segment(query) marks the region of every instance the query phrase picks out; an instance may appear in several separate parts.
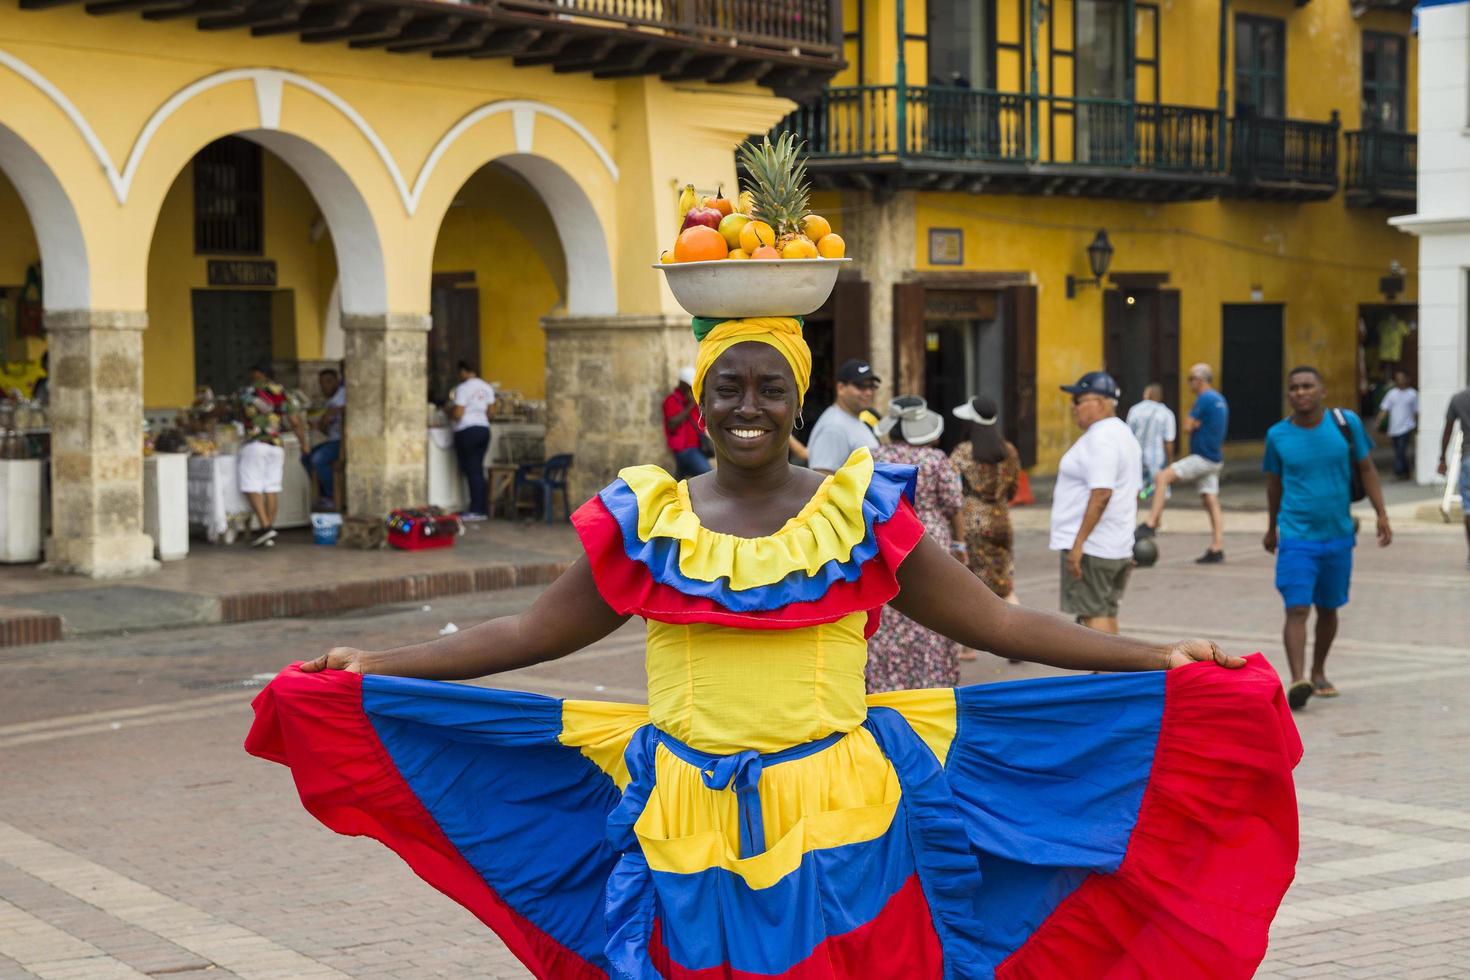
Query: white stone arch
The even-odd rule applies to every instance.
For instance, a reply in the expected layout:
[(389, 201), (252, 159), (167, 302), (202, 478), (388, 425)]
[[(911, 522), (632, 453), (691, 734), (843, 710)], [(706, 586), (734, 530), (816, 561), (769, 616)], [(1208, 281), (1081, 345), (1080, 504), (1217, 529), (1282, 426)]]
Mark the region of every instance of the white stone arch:
[(533, 187), (550, 213), (561, 243), (566, 265), (566, 307), (568, 315), (610, 315), (618, 312), (612, 262), (604, 229), (597, 210), (580, 184), (560, 165), (546, 157), (530, 153), (515, 153), (501, 156), (491, 161), (512, 171)]
[(91, 292), (87, 248), (76, 210), (69, 196), (52, 170), (36, 150), (12, 129), (0, 124), (0, 169), (16, 189), (27, 211), (38, 245), (45, 275), (43, 301), (46, 311), (89, 309)]

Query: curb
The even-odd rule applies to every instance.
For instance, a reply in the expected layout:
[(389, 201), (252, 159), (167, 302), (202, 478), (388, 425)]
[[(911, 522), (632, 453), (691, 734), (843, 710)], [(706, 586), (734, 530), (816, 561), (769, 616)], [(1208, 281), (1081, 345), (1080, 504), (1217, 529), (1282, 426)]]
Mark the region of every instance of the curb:
[[(235, 593), (218, 596), (215, 614), (195, 622), (168, 625), (192, 625), (218, 623), (237, 623), (329, 613), (478, 592), (490, 592), (526, 586), (548, 584), (570, 567), (570, 562), (549, 562), (514, 565), (501, 564), (446, 571), (358, 580), (318, 587)], [(23, 609), (0, 609), (0, 648), (46, 643), (107, 632), (65, 630), (63, 619), (58, 615)]]

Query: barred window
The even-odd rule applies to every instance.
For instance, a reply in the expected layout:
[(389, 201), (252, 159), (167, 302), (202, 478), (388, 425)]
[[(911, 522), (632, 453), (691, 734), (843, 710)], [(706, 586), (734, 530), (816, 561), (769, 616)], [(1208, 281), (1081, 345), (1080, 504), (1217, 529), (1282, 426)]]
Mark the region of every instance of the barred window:
[(238, 137), (226, 137), (207, 145), (194, 159), (195, 254), (261, 255), (263, 250), (262, 150), (257, 144)]

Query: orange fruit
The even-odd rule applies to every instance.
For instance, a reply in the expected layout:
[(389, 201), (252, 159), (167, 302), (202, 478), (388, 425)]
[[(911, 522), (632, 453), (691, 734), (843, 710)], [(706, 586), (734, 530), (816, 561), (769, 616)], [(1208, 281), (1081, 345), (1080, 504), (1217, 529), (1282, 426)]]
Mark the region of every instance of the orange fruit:
[(830, 233), (817, 240), (816, 245), (818, 253), (821, 257), (836, 259), (845, 257), (845, 241), (837, 233)]
[(781, 259), (810, 259), (818, 257), (818, 252), (816, 247), (810, 239), (801, 236), (790, 239), (781, 249)]
[(781, 257), (772, 244), (763, 244), (756, 248), (750, 255), (750, 259), (771, 260), (778, 259)]
[(757, 249), (763, 245), (773, 246), (775, 242), (775, 235), (774, 230), (768, 223), (758, 220), (751, 220), (743, 226), (739, 233), (739, 246), (754, 256)]
[(709, 197), (704, 200), (704, 206), (716, 209), (723, 215), (728, 215), (732, 213), (734, 209), (734, 202), (723, 196), (722, 186), (714, 197)]
[(738, 260), (747, 259), (751, 258), (750, 254), (739, 248), (737, 248), (730, 251), (726, 257), (727, 259)]
[(816, 214), (809, 214), (802, 218), (801, 227), (801, 232), (814, 242), (819, 242), (823, 238), (832, 233), (831, 224), (823, 217)]
[(717, 260), (726, 258), (729, 250), (724, 237), (716, 230), (704, 225), (694, 225), (680, 232), (674, 250), (674, 261), (679, 262)]

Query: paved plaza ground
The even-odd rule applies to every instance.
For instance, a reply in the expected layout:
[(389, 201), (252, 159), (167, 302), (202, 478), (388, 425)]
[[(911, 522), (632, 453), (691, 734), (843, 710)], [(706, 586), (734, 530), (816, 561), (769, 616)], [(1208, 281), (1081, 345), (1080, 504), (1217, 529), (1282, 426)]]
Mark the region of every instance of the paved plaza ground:
[[(432, 635), (449, 621), (463, 626), (525, 606), (538, 590), (518, 588), (324, 616), (82, 637), (44, 645), (0, 649), (0, 978), (308, 978), (525, 977), (525, 972), (470, 915), (414, 878), (395, 857), (373, 842), (333, 836), (300, 809), (287, 771), (241, 752), (253, 692), (285, 662), (314, 655), (330, 644), (393, 645)], [(1335, 701), (1315, 701), (1297, 717), (1307, 749), (1298, 777), (1303, 837), (1299, 875), (1276, 922), (1262, 977), (1470, 977), (1470, 689), (1470, 575), (1456, 528), (1408, 527), (1391, 549), (1358, 548), (1358, 574), (1330, 673), (1344, 695)], [(1205, 634), (1238, 652), (1263, 649), (1279, 664), (1280, 608), (1271, 584), (1271, 563), (1252, 528), (1228, 536), (1226, 565), (1200, 568), (1191, 561), (1205, 547), (1198, 514), (1181, 511), (1167, 519), (1160, 566), (1136, 572), (1123, 615), (1125, 629), (1153, 639)], [(641, 625), (635, 622), (578, 656), (496, 679), (496, 685), (576, 697), (642, 701)], [(1027, 605), (1055, 608), (1058, 572), (1032, 512), (1019, 520), (1018, 587)], [(964, 666), (964, 682), (1001, 681), (1051, 672), (985, 657)], [(1237, 527), (1253, 528), (1260, 515), (1232, 514)]]

